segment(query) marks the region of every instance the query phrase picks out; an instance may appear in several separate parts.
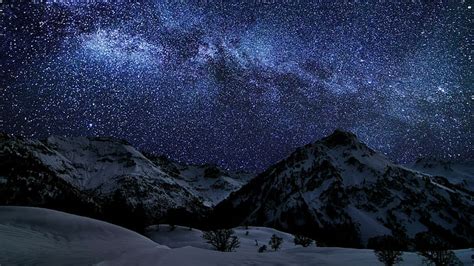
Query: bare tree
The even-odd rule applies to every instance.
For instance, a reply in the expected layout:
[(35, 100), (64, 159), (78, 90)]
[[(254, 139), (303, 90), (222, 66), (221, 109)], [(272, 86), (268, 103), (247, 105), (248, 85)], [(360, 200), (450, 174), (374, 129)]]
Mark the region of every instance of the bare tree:
[(234, 231), (230, 229), (219, 229), (213, 231), (205, 232), (202, 237), (206, 240), (206, 242), (212, 245), (216, 250), (224, 252), (229, 252), (233, 251), (241, 245), (237, 236), (235, 236)]
[(456, 256), (453, 251), (449, 249), (449, 245), (441, 239), (426, 232), (418, 233), (415, 237), (415, 241), (416, 247), (418, 254), (424, 257), (423, 262), (428, 265), (442, 266), (463, 265), (460, 261)]
[(374, 252), (380, 262), (384, 263), (384, 265), (388, 266), (392, 266), (401, 262), (403, 259), (402, 257), (403, 253), (401, 250), (403, 245), (397, 239), (392, 236), (385, 235), (387, 236), (381, 236), (372, 238), (369, 240), (368, 247), (374, 249)]

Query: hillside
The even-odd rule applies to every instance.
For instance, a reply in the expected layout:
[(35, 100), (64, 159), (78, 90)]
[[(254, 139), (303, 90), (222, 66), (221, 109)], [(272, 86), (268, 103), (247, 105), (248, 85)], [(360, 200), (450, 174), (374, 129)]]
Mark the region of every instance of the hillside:
[[(179, 164), (159, 157), (147, 157), (126, 142), (110, 138), (62, 137), (50, 137), (44, 141), (2, 134), (0, 140), (0, 204), (11, 205), (41, 206), (104, 219), (137, 230), (142, 230), (145, 225), (163, 221), (174, 222), (184, 220), (194, 223), (199, 223), (211, 206), (228, 196), (229, 193), (239, 188), (250, 176), (242, 173), (242, 178), (236, 173), (229, 174), (216, 167)], [(192, 216), (192, 220), (186, 219)]]

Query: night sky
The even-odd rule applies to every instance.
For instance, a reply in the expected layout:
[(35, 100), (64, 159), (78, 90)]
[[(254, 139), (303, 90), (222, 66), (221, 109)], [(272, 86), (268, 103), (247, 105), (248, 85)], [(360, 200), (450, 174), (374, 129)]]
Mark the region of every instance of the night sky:
[(195, 163), (211, 162), (230, 169), (261, 170), (285, 156), (295, 148), (327, 135), (337, 128), (353, 131), (360, 139), (397, 162), (409, 162), (423, 156), (463, 160), (474, 158), (473, 139), (473, 10), (469, 1), (341, 1), (323, 0), (307, 2), (301, 0), (205, 1), (106, 1), (67, 0), (60, 2), (2, 4), (1, 30), (0, 131), (39, 138), (51, 135), (78, 136), (111, 136), (126, 139), (139, 149), (167, 155), (179, 161)]

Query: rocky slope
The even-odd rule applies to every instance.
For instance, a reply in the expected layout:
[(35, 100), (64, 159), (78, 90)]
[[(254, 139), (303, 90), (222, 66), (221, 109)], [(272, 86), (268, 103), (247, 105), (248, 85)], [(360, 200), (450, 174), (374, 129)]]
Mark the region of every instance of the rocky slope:
[(385, 157), (363, 144), (351, 133), (338, 130), (331, 135), (321, 140), (300, 148), (252, 180), (238, 191), (233, 193), (215, 208), (214, 219), (220, 226), (234, 226), (240, 224), (249, 224), (273, 227), (279, 229), (310, 235), (330, 245), (349, 246), (359, 246), (365, 244), (369, 238), (380, 235), (391, 234), (408, 241), (418, 232), (428, 231), (438, 235), (455, 246), (468, 246), (474, 244), (474, 212), (473, 191), (449, 182), (446, 178), (438, 177), (409, 169), (391, 162)]
[(450, 183), (458, 185), (463, 188), (474, 192), (474, 161), (455, 162), (451, 161), (437, 159), (431, 158), (420, 158), (413, 163), (405, 166), (409, 168), (429, 175), (435, 178), (446, 178)]
[(43, 206), (106, 219), (135, 229), (144, 225), (165, 220), (171, 222), (192, 216), (196, 222), (208, 211), (208, 207), (213, 205), (241, 186), (243, 181), (234, 180), (226, 173), (215, 167), (201, 166), (188, 166), (167, 160), (162, 157), (147, 157), (124, 141), (107, 138), (93, 138), (77, 137), (73, 138), (51, 137), (42, 141), (1, 134), (0, 142), (0, 205), (11, 205)]
[(148, 157), (166, 173), (177, 180), (178, 183), (200, 197), (204, 205), (211, 207), (213, 207), (224, 199), (231, 193), (239, 189), (251, 179), (254, 175), (249, 173), (243, 172), (226, 171), (214, 165), (207, 164), (203, 165), (187, 165), (178, 163), (171, 160), (164, 156), (155, 156), (147, 154)]

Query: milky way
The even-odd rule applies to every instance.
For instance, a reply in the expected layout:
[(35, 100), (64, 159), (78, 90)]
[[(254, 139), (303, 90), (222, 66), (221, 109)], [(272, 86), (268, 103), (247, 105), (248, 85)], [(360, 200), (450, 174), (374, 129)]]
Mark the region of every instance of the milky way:
[(260, 170), (282, 158), (295, 148), (324, 136), (338, 128), (353, 131), (363, 141), (398, 162), (408, 162), (424, 156), (465, 160), (473, 158), (473, 59), (472, 7), (465, 1), (277, 1), (105, 1), (68, 0), (31, 3), (3, 4), (2, 29), (1, 131), (41, 138), (50, 135), (96, 135), (123, 138), (142, 150), (165, 154), (176, 160), (193, 163), (212, 162), (231, 169)]

